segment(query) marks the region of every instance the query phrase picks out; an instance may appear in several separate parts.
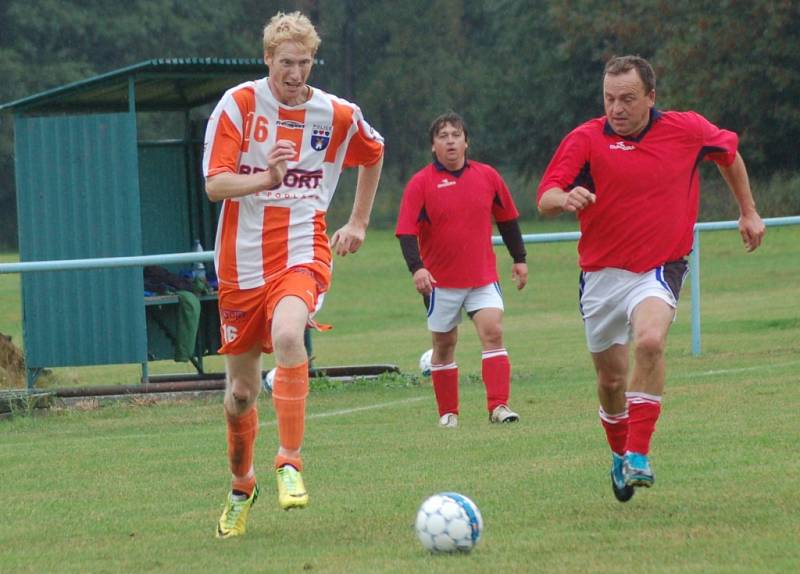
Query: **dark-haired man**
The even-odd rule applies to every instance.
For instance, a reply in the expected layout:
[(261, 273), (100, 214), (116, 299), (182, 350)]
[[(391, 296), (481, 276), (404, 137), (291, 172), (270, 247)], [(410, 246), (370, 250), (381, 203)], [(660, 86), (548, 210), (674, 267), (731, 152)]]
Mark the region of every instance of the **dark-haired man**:
[(452, 428), (458, 426), (458, 368), (454, 357), (462, 308), (473, 321), (482, 345), (482, 376), (486, 389), (487, 407), (491, 423), (508, 423), (517, 421), (520, 417), (508, 407), (510, 388), (510, 362), (503, 341), (502, 321), (504, 305), (499, 285), (492, 242), (492, 225), (495, 220), (513, 259), (512, 278), (519, 290), (527, 283), (528, 272), (525, 249), (517, 220), (518, 212), (508, 189), (499, 173), (489, 165), (467, 159), (468, 135), (464, 119), (452, 112), (436, 118), (429, 129), (433, 162), (415, 174), (405, 188), (396, 229), (403, 253), (417, 290), (425, 299), (428, 312), (428, 328), (432, 332), (433, 350), (431, 372), (441, 427)]
[[(635, 486), (651, 487), (654, 477), (648, 457), (651, 438), (660, 413), (665, 377), (664, 353), (668, 331), (675, 317), (679, 293), (687, 268), (685, 257), (691, 250), (699, 203), (699, 161), (714, 160), (740, 208), (739, 230), (747, 252), (758, 248), (766, 229), (755, 207), (744, 162), (738, 152), (738, 136), (733, 132), (721, 129), (695, 112), (658, 111), (655, 107), (655, 75), (649, 63), (636, 55), (612, 58), (605, 66), (603, 84), (605, 116), (590, 120), (570, 132), (560, 144), (538, 187), (538, 208), (545, 216), (574, 211), (580, 220), (580, 304), (588, 346), (596, 369), (601, 421), (612, 451), (611, 479), (614, 495), (623, 503), (633, 496)], [(632, 341), (634, 363), (629, 375), (629, 345)]]

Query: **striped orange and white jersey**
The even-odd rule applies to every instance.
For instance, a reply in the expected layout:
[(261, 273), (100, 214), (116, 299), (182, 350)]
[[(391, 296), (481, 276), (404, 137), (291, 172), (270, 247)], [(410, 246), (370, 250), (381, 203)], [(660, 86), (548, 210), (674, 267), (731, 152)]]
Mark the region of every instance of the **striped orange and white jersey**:
[(209, 118), (205, 139), (203, 171), (206, 178), (225, 172), (245, 174), (267, 170), (267, 154), (279, 139), (293, 141), (297, 151), (282, 182), (278, 187), (242, 197), (224, 199), (218, 226), (215, 247), (215, 264), (220, 285), (241, 289), (262, 287), (270, 277), (292, 266), (314, 263), (331, 264), (331, 253), (326, 232), (325, 214), (335, 191), (342, 168), (374, 165), (383, 155), (383, 138), (365, 120), (356, 105), (313, 87), (309, 100), (298, 106), (286, 106), (275, 100), (265, 78), (240, 84), (226, 92)]

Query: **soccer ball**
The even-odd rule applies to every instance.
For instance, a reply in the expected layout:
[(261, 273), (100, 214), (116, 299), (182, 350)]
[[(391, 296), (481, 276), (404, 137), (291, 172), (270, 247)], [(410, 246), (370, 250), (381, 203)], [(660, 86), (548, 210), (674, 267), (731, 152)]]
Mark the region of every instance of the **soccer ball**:
[(479, 540), (483, 527), (483, 521), (480, 511), (473, 501), (464, 495), (452, 492), (442, 492), (434, 495), (425, 500), (418, 511), (415, 524), (416, 533), (425, 548), (432, 552), (469, 552)]
[(272, 391), (276, 368), (273, 368), (265, 374), (262, 380), (262, 386), (265, 391), (271, 393)]
[(422, 354), (419, 360), (419, 367), (422, 375), (427, 377), (431, 375), (432, 355), (434, 349), (429, 349)]

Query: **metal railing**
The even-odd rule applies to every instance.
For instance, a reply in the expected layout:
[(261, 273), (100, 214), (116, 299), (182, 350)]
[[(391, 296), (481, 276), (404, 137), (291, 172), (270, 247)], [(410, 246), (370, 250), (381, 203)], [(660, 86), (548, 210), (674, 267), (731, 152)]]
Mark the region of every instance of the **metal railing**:
[[(214, 251), (205, 251), (155, 255), (43, 261), (10, 263), (0, 264), (0, 274), (85, 269), (132, 267), (151, 265), (182, 264), (200, 261), (209, 262), (214, 260)], [(690, 286), (692, 303), (691, 310), (692, 354), (698, 357), (701, 353), (700, 288), (700, 232), (707, 231), (729, 230), (738, 228), (738, 221), (701, 222), (695, 225), (693, 250), (689, 258)], [(570, 241), (577, 241), (580, 237), (580, 231), (522, 235), (525, 243), (546, 243)], [(770, 227), (800, 224), (800, 216), (764, 219), (765, 226)], [(502, 237), (493, 235), (493, 244), (498, 245), (502, 244)]]
[[(694, 236), (693, 249), (689, 257), (689, 265), (691, 300), (691, 327), (692, 339), (691, 346), (693, 356), (699, 356), (701, 352), (700, 288), (700, 232), (705, 231), (713, 231), (738, 229), (738, 221), (698, 222), (694, 228)], [(580, 237), (580, 232), (571, 232), (532, 234), (523, 235), (524, 243), (544, 243), (570, 241), (577, 241)], [(768, 227), (791, 225), (800, 225), (800, 216), (770, 218), (764, 219), (764, 224)], [(493, 244), (498, 245), (502, 244), (502, 238), (498, 236), (493, 236)]]

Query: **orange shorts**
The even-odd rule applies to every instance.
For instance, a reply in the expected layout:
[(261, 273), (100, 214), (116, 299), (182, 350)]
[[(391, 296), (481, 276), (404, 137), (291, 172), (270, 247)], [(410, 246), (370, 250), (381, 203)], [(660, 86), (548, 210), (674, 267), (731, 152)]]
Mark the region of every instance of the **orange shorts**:
[(328, 290), (331, 278), (329, 269), (320, 265), (292, 267), (277, 275), (270, 278), (264, 286), (245, 290), (221, 286), (218, 295), (222, 347), (217, 352), (221, 354), (241, 354), (260, 342), (264, 353), (272, 353), (271, 326), (274, 310), (280, 300), (288, 296), (293, 296), (303, 299), (311, 315), (315, 312), (323, 294)]

